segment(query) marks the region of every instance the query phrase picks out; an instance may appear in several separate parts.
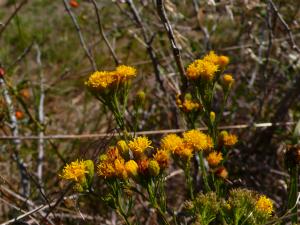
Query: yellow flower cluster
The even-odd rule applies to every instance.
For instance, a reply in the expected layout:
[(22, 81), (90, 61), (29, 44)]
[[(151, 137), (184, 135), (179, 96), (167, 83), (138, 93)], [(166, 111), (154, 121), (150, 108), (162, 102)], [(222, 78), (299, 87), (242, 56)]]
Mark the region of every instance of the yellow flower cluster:
[(151, 148), (151, 144), (152, 142), (146, 137), (137, 137), (128, 143), (128, 145), (130, 149), (134, 155), (134, 156), (138, 158), (139, 157), (144, 153), (146, 149)]
[[(138, 137), (131, 140), (127, 145), (126, 141), (122, 140), (118, 141), (116, 147), (110, 147), (106, 153), (101, 155), (99, 159), (99, 163), (97, 167), (97, 172), (99, 176), (105, 179), (122, 179), (135, 178), (145, 176), (150, 176), (154, 177), (160, 174), (163, 170), (167, 168), (169, 164), (169, 155), (166, 151), (162, 150), (157, 150), (150, 158), (145, 150), (152, 148), (150, 140), (146, 137)], [(131, 159), (130, 155), (134, 157)]]
[(85, 161), (81, 160), (77, 160), (73, 162), (70, 162), (72, 163), (66, 165), (63, 170), (61, 175), (60, 175), (63, 179), (70, 180), (77, 182), (83, 182), (85, 179), (86, 174), (88, 173), (88, 169), (86, 164)]
[(97, 71), (91, 74), (87, 81), (86, 80), (85, 85), (89, 88), (94, 91), (102, 91), (108, 88), (110, 88), (119, 84), (127, 81), (133, 77), (136, 76), (136, 69), (132, 67), (124, 65), (121, 65), (117, 67), (115, 71)]
[(206, 159), (207, 159), (209, 165), (213, 167), (219, 165), (219, 164), (223, 159), (222, 153), (220, 152), (212, 151), (214, 152), (212, 152), (208, 155)]
[(180, 96), (179, 94), (176, 98), (176, 103), (178, 108), (185, 112), (197, 111), (201, 109), (201, 104), (197, 102), (190, 99), (186, 98), (182, 101), (180, 98)]
[(229, 134), (227, 131), (223, 131), (221, 132), (220, 133), (218, 138), (219, 140), (219, 144), (220, 146), (231, 147), (235, 145), (238, 141), (237, 136), (233, 134)]
[(215, 75), (218, 71), (222, 70), (226, 67), (229, 62), (229, 58), (226, 56), (219, 56), (217, 55), (212, 51), (207, 54), (207, 55), (202, 58), (204, 59), (198, 59), (196, 60), (187, 67), (187, 77), (192, 80), (196, 80), (199, 78), (209, 81), (214, 79)]
[(162, 139), (160, 144), (162, 149), (175, 155), (182, 159), (187, 160), (191, 159), (195, 151), (201, 151), (210, 150), (213, 146), (213, 142), (210, 136), (209, 136), (205, 134), (200, 131), (194, 129), (183, 133), (183, 137), (182, 138), (175, 134), (170, 134), (166, 136)]
[(266, 213), (269, 217), (272, 214), (273, 210), (273, 205), (272, 201), (268, 198), (266, 196), (262, 195), (263, 196), (260, 196), (256, 203), (256, 209), (261, 212)]

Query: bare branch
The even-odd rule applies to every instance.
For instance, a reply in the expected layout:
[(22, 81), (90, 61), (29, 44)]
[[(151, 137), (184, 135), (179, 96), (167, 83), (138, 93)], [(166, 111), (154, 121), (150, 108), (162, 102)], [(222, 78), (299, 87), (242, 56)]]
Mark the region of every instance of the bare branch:
[(290, 42), (292, 49), (298, 51), (296, 52), (300, 53), (300, 49), (296, 44), (292, 33), (290, 29), (290, 28), (286, 22), (283, 18), (278, 9), (272, 0), (269, 0), (269, 2), (273, 10), (276, 14), (288, 34)]
[(157, 11), (160, 18), (164, 26), (169, 38), (173, 52), (173, 55), (175, 59), (177, 66), (181, 76), (182, 86), (182, 90), (183, 92), (186, 90), (187, 86), (187, 79), (186, 81), (185, 71), (181, 56), (180, 49), (179, 51), (178, 45), (175, 38), (172, 26), (171, 26), (166, 14), (164, 6), (164, 0), (158, 0), (156, 1), (157, 7)]
[(97, 69), (97, 66), (93, 58), (91, 53), (87, 47), (79, 25), (76, 18), (71, 9), (67, 0), (63, 0), (64, 6), (68, 13), (71, 18), (74, 25), (78, 34), (80, 41), (81, 44), (87, 56), (94, 71), (98, 70)]
[(1, 28), (0, 31), (0, 37), (7, 27), (12, 20), (22, 8), (28, 1), (29, 0), (23, 0), (16, 8), (15, 10), (4, 24)]
[(107, 38), (105, 32), (104, 32), (101, 20), (100, 11), (99, 13), (99, 8), (95, 0), (90, 0), (92, 3), (94, 7), (96, 13), (98, 26), (100, 34), (108, 48), (114, 60), (116, 65), (118, 65), (120, 64), (120, 60), (118, 59), (116, 54), (110, 43)]

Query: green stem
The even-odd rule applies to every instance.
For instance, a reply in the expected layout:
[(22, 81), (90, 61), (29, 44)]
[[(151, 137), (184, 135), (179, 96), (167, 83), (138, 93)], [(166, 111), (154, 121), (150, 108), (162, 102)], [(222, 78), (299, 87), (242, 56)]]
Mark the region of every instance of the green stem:
[(297, 213), (298, 208), (296, 204), (298, 192), (298, 165), (297, 165), (290, 169), (290, 184), (288, 200), (288, 209), (289, 209), (293, 210), (290, 212), (293, 214), (292, 218), (292, 222), (296, 224), (298, 222), (298, 218)]
[(204, 183), (204, 191), (206, 192), (210, 191), (210, 188), (208, 182), (206, 171), (206, 169), (204, 165), (203, 153), (201, 152), (199, 152), (200, 170), (201, 169), (203, 179)]
[(194, 197), (194, 193), (193, 186), (192, 178), (190, 172), (190, 161), (188, 161), (184, 170), (187, 184), (189, 192), (190, 197), (193, 201)]

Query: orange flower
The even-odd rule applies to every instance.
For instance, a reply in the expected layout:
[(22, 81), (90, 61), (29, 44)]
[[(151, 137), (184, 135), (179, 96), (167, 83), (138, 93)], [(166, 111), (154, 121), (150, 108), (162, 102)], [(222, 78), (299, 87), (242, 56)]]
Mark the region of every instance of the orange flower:
[(70, 0), (69, 4), (70, 4), (71, 7), (75, 8), (79, 7), (79, 3), (75, 0)]
[(20, 111), (16, 111), (15, 114), (16, 118), (19, 120), (23, 119), (24, 116), (22, 112)]

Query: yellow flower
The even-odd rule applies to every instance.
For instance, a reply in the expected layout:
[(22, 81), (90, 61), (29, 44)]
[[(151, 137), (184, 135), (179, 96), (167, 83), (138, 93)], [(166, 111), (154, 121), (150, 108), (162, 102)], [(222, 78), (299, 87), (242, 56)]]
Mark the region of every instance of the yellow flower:
[(161, 147), (162, 149), (167, 151), (174, 152), (176, 149), (177, 148), (183, 144), (183, 139), (178, 136), (175, 134), (167, 134), (161, 141)]
[(196, 150), (206, 150), (212, 147), (212, 143), (211, 138), (200, 131), (194, 129), (183, 133), (183, 138), (185, 142)]
[(127, 177), (127, 173), (125, 167), (124, 159), (116, 159), (114, 162), (115, 172), (116, 176), (120, 178), (126, 179)]
[(104, 178), (105, 179), (114, 177), (116, 175), (113, 163), (108, 161), (103, 161), (99, 163), (97, 167), (97, 173), (99, 176)]
[(272, 201), (268, 198), (266, 196), (262, 195), (263, 196), (260, 196), (256, 203), (256, 209), (261, 212), (265, 213), (270, 216), (272, 214), (273, 210), (273, 205)]
[(177, 148), (176, 149), (174, 153), (174, 154), (180, 158), (185, 161), (189, 161), (192, 158), (193, 154), (193, 148), (190, 146), (186, 144), (183, 144)]
[(151, 143), (153, 143), (146, 137), (138, 137), (136, 138), (135, 138), (131, 141), (130, 141), (128, 145), (135, 157), (140, 157), (144, 152), (147, 148), (151, 147)]
[(196, 102), (194, 102), (191, 100), (185, 99), (182, 105), (182, 107), (183, 111), (188, 112), (190, 112), (194, 110), (198, 110), (200, 108), (200, 104)]
[(88, 173), (85, 162), (83, 160), (79, 161), (77, 160), (73, 162), (70, 162), (72, 163), (66, 165), (63, 170), (61, 175), (60, 175), (63, 179), (76, 181), (77, 182), (81, 182), (85, 180), (85, 174)]
[(238, 140), (236, 135), (230, 134), (226, 135), (223, 137), (223, 144), (227, 147), (228, 147), (232, 146), (236, 144)]
[(103, 71), (97, 71), (92, 74), (91, 74), (89, 78), (85, 83), (86, 86), (92, 90), (99, 91), (101, 91), (107, 88), (112, 85), (115, 81), (114, 73), (113, 72)]
[(234, 80), (231, 74), (226, 74), (223, 76), (223, 80), (222, 81), (225, 88), (230, 88), (234, 82)]
[(230, 61), (229, 57), (222, 55), (220, 56), (219, 57), (218, 63), (221, 68), (222, 68), (226, 67), (229, 63)]
[(193, 63), (188, 66), (187, 71), (187, 75), (189, 79), (194, 80), (201, 78), (205, 80), (211, 80), (213, 79), (215, 74), (218, 70), (218, 65), (216, 65), (213, 63), (212, 62), (199, 59), (200, 60), (195, 60)]
[(129, 79), (131, 79), (131, 78), (136, 76), (136, 69), (134, 67), (123, 65), (121, 65), (117, 67), (115, 73), (116, 78), (120, 81), (125, 81)]
[(136, 177), (138, 174), (138, 164), (133, 160), (129, 160), (129, 161), (125, 163), (125, 168), (127, 172), (130, 177)]
[(169, 155), (167, 151), (163, 150), (158, 150), (154, 155), (153, 157), (158, 163), (161, 169), (164, 169), (168, 167), (169, 163)]
[(211, 166), (217, 166), (223, 159), (223, 158), (222, 154), (223, 153), (214, 151), (210, 153), (207, 158), (208, 164)]
[(204, 56), (203, 60), (208, 61), (214, 64), (218, 65), (219, 63), (219, 57), (218, 55), (213, 52), (215, 51), (211, 51), (205, 56)]

